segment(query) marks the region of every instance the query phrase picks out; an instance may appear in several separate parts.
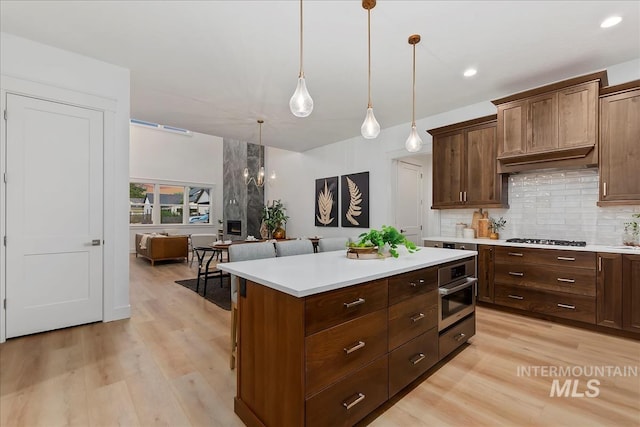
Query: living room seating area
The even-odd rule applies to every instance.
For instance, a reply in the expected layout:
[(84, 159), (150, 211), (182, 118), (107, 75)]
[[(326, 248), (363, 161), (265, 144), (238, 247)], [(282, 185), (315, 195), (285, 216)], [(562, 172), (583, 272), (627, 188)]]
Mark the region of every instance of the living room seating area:
[(135, 246), (136, 248), (136, 257), (140, 256), (149, 260), (153, 266), (156, 261), (173, 260), (182, 260), (187, 261), (189, 252), (188, 235), (170, 235), (170, 236), (158, 234), (136, 234)]

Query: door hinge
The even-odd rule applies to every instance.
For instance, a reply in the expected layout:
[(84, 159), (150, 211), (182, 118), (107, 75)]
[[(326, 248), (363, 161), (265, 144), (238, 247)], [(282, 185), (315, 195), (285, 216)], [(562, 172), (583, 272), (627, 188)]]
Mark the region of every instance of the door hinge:
[(423, 226), (421, 224), (420, 226), (420, 230), (423, 230)]
[(3, 243), (6, 248), (7, 240), (6, 234), (3, 238)]
[(3, 307), (6, 311), (6, 299), (7, 298), (3, 299)]
[(7, 172), (3, 173), (3, 180), (6, 185), (7, 182), (7, 175), (6, 173)]
[(3, 113), (4, 119), (6, 122), (7, 118), (7, 110), (5, 109)]

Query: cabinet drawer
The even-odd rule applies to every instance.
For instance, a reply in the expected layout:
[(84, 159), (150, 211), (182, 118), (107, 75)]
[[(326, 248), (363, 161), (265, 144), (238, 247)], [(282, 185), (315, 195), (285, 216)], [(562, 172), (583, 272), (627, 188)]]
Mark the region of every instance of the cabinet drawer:
[(439, 357), (438, 352), (438, 332), (436, 326), (427, 332), (406, 343), (389, 354), (389, 396), (391, 397), (425, 372), (437, 362)]
[(595, 320), (596, 298), (592, 297), (572, 294), (540, 291), (515, 286), (496, 284), (495, 289), (495, 303), (502, 305), (534, 312), (595, 324)]
[(508, 264), (495, 264), (495, 283), (514, 285), (530, 288), (569, 293), (588, 296), (595, 296), (596, 292), (596, 271), (584, 268), (568, 267), (563, 267), (552, 265), (539, 266), (531, 264), (523, 264), (508, 263)]
[(306, 427), (317, 426), (321, 427), (332, 426), (351, 426), (368, 414), (388, 399), (388, 361), (385, 355), (335, 384), (312, 397), (306, 400)]
[(306, 396), (312, 395), (344, 376), (387, 352), (387, 310), (383, 309), (322, 331), (305, 338), (306, 370)]
[(556, 265), (564, 267), (575, 267), (586, 268), (595, 270), (596, 266), (596, 258), (595, 253), (569, 250), (544, 249), (496, 246), (495, 251), (495, 262), (500, 263), (535, 264)]
[(473, 314), (453, 326), (439, 336), (439, 359), (441, 360), (467, 341), (471, 337), (475, 334), (475, 314)]
[(438, 319), (438, 294), (436, 290), (403, 301), (388, 308), (388, 317), (389, 351), (401, 345), (423, 333), (437, 325)]
[(388, 287), (387, 278), (355, 286), (310, 296), (305, 299), (305, 334), (309, 335), (324, 329), (340, 324), (344, 322), (387, 307), (388, 301)]
[(393, 305), (403, 300), (437, 289), (437, 268), (432, 267), (397, 275), (389, 278), (389, 305)]

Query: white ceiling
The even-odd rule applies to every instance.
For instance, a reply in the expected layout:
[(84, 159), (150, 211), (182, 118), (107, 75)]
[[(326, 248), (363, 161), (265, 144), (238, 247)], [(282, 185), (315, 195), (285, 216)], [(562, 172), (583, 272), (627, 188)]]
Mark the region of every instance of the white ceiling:
[[(258, 143), (258, 118), (264, 119), (263, 144), (299, 152), (359, 135), (367, 104), (367, 14), (359, 0), (305, 0), (304, 5), (304, 68), (308, 87), (316, 107), (308, 118), (296, 118), (289, 112), (288, 101), (295, 88), (299, 66), (299, 4), (298, 0), (270, 1), (0, 1), (1, 29), (3, 31), (131, 69), (131, 117), (210, 134)], [(412, 53), (407, 37), (416, 32), (423, 37), (417, 47), (417, 119), (605, 68), (606, 66), (640, 58), (640, 1), (415, 1), (380, 0), (371, 13), (372, 97), (375, 115), (383, 128), (410, 122)], [(600, 21), (614, 13), (624, 17), (621, 25), (601, 30)], [(468, 66), (478, 67), (478, 75), (466, 80), (461, 74)]]

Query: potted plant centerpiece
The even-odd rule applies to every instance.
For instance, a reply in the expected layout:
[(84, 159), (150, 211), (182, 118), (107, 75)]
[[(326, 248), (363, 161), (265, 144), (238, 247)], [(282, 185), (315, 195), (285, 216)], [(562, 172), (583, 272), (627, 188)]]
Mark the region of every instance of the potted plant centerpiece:
[(502, 217), (498, 219), (494, 219), (493, 217), (489, 219), (489, 226), (491, 230), (491, 232), (489, 238), (495, 240), (499, 239), (499, 232), (504, 228), (506, 224), (506, 220)]
[(266, 228), (268, 233), (267, 238), (282, 239), (286, 237), (286, 232), (282, 227), (290, 217), (286, 215), (286, 209), (280, 200), (274, 200), (271, 204), (267, 203), (262, 211), (261, 217), (262, 221)]
[[(371, 229), (369, 232), (360, 234), (358, 242), (350, 242), (348, 246), (348, 253), (353, 253), (358, 255), (363, 253), (370, 254), (377, 254), (378, 257), (384, 257), (387, 249), (389, 254), (395, 258), (399, 256), (397, 249), (398, 245), (404, 245), (410, 254), (419, 250), (413, 242), (409, 240), (396, 229), (394, 227), (382, 225), (381, 230)], [(360, 256), (355, 257), (360, 259)]]

